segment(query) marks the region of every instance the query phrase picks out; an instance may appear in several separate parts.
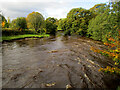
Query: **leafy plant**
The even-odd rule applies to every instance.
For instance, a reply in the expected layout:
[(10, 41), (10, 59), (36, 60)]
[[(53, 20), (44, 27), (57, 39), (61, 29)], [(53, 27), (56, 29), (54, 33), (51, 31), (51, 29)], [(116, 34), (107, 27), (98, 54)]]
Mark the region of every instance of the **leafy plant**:
[(44, 22), (44, 17), (42, 16), (43, 15), (38, 12), (33, 12), (29, 14), (28, 13), (27, 19), (26, 17), (27, 23), (28, 28), (31, 28), (36, 30), (36, 33), (39, 28), (43, 28), (45, 23)]
[(20, 30), (24, 30), (27, 29), (27, 25), (26, 18), (24, 17), (19, 17), (16, 19), (12, 20), (11, 27), (14, 29)]
[(57, 29), (57, 27), (56, 23), (57, 19), (49, 17), (49, 19), (48, 17), (45, 21), (46, 33), (51, 34), (55, 34)]
[(120, 30), (118, 30), (119, 35), (116, 37), (119, 39), (116, 40), (111, 37), (111, 35), (108, 36), (110, 37), (106, 37), (107, 39), (108, 40), (104, 43), (107, 47), (108, 45), (108, 50), (102, 50), (92, 47), (91, 46), (91, 50), (93, 50), (93, 51), (101, 54), (112, 58), (114, 62), (115, 62), (113, 67), (108, 66), (105, 68), (100, 68), (99, 71), (102, 71), (112, 73), (120, 74), (120, 67), (119, 69), (120, 61), (120, 40), (119, 42), (120, 38), (120, 35), (119, 37), (120, 33)]

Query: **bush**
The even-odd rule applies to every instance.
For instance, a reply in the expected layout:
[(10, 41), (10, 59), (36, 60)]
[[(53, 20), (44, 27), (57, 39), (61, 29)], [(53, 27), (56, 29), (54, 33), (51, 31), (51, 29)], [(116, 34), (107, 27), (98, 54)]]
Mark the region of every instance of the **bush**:
[(37, 33), (33, 30), (22, 30), (24, 31), (9, 29), (11, 28), (5, 28), (3, 29), (2, 30), (2, 35), (5, 36), (20, 35), (27, 34), (34, 34)]
[(105, 56), (107, 56), (113, 59), (114, 63), (115, 62), (113, 66), (112, 67), (108, 66), (105, 68), (100, 68), (99, 71), (103, 71), (107, 73), (111, 73), (112, 75), (112, 73), (119, 74), (120, 76), (120, 56), (119, 58), (120, 54), (120, 40), (119, 42), (120, 36), (119, 37), (120, 34), (120, 30), (117, 31), (117, 32), (119, 35), (115, 37), (119, 39), (116, 40), (111, 37), (111, 35), (109, 36), (108, 34), (107, 38), (106, 36), (107, 40), (104, 44), (109, 48), (106, 50), (101, 50), (94, 47), (91, 47), (91, 51), (92, 49), (93, 51), (101, 54)]
[(44, 17), (42, 16), (43, 15), (38, 12), (31, 12), (33, 13), (29, 13), (26, 19), (27, 19), (27, 24), (28, 28), (29, 28), (35, 29), (36, 33), (38, 29), (43, 27), (44, 25)]
[[(110, 9), (109, 6), (109, 5), (105, 7), (108, 9), (105, 9), (104, 13), (101, 13), (94, 18), (89, 22), (88, 31), (87, 29), (88, 33), (88, 36), (91, 36), (89, 37), (95, 40), (107, 41), (106, 40), (106, 35), (111, 34), (111, 38), (112, 36), (115, 40), (116, 38), (116, 37), (118, 34), (117, 29), (118, 31), (119, 26), (118, 28), (119, 25), (118, 24), (120, 23), (119, 19), (120, 17), (119, 13), (120, 15), (120, 12), (117, 12), (120, 10), (116, 7), (113, 7), (113, 9)], [(117, 6), (119, 4), (120, 6), (120, 3), (116, 4), (115, 2), (112, 6)]]
[(88, 10), (81, 8), (75, 8), (71, 10), (70, 11), (67, 15), (67, 18), (63, 19), (59, 22), (59, 24), (63, 31), (64, 29), (65, 33), (64, 31), (65, 35), (69, 35), (76, 34), (83, 36), (85, 36), (87, 32), (88, 24), (89, 20), (90, 20), (95, 16), (94, 13), (93, 13)]
[(56, 23), (56, 19), (50, 17), (46, 19), (45, 23), (46, 25), (45, 24), (46, 29), (46, 33), (50, 34), (54, 34), (52, 35), (56, 34), (57, 27)]
[(13, 20), (11, 24), (11, 26), (13, 29), (22, 30), (27, 29), (27, 25), (26, 18), (24, 17), (18, 17), (18, 18)]

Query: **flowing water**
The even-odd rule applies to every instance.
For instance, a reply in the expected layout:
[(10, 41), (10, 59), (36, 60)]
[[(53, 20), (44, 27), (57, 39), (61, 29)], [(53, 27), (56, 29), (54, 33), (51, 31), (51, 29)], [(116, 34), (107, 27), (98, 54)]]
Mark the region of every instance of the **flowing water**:
[(103, 73), (98, 71), (100, 67), (106, 67), (107, 65), (112, 66), (114, 62), (111, 59), (96, 53), (90, 50), (91, 45), (100, 49), (104, 49), (105, 47), (101, 42), (92, 40), (91, 39), (72, 36), (69, 36), (65, 37), (59, 32), (56, 36), (52, 36), (48, 38), (34, 39), (36, 38), (28, 38), (19, 40), (15, 40), (11, 42), (4, 42), (2, 45), (2, 58), (3, 62), (1, 63), (3, 64), (2, 69), (3, 71), (2, 76), (3, 74), (2, 80), (3, 88), (55, 88), (66, 88), (67, 85), (72, 87), (73, 88), (116, 88), (119, 84), (120, 86), (120, 77), (116, 75), (112, 75)]

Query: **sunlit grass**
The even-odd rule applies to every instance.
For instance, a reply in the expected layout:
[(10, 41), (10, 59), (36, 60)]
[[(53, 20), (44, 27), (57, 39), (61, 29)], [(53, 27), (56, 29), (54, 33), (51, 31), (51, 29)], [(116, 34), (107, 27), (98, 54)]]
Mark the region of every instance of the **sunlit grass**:
[(45, 34), (40, 35), (28, 34), (23, 34), (25, 35), (21, 35), (9, 36), (2, 36), (2, 40), (0, 41), (8, 40), (6, 41), (17, 39), (27, 38), (30, 37), (31, 38), (32, 37), (36, 38), (49, 37), (51, 35)]

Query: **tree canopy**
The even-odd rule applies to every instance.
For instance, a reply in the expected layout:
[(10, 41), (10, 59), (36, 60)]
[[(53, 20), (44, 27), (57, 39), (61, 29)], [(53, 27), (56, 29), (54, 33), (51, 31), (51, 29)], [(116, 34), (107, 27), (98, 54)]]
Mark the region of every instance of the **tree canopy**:
[(49, 22), (56, 23), (57, 21), (57, 19), (52, 17), (49, 17), (45, 20), (47, 21), (51, 21)]
[(89, 9), (90, 11), (96, 13), (94, 14), (99, 14), (104, 12), (106, 8), (107, 5), (104, 3), (100, 4), (97, 4), (93, 6), (93, 7)]
[(2, 15), (0, 13), (0, 17), (2, 20), (1, 25), (2, 23), (2, 28), (7, 28), (8, 26), (8, 24), (6, 18)]
[(120, 23), (119, 18), (120, 18), (118, 10), (119, 10), (118, 7), (115, 6), (119, 4), (113, 4), (112, 7), (114, 8), (110, 9), (108, 4), (108, 6), (106, 6), (107, 9), (103, 12), (105, 13), (101, 13), (94, 18), (89, 22), (88, 31), (88, 35), (89, 33), (90, 37), (96, 40), (103, 40), (104, 41), (107, 34), (108, 36), (108, 33), (111, 33), (111, 36), (115, 38), (117, 36), (118, 32), (117, 33), (118, 27), (118, 23)]
[(11, 24), (12, 28), (15, 29), (22, 30), (27, 28), (27, 24), (26, 19), (25, 17), (18, 17), (18, 18), (13, 20)]
[(68, 34), (69, 35), (75, 34), (82, 35), (80, 36), (86, 35), (87, 31), (86, 31), (88, 27), (88, 23), (90, 19), (91, 20), (94, 16), (94, 12), (93, 14), (91, 11), (81, 8), (74, 8), (71, 10), (70, 11), (67, 15), (67, 18), (64, 19), (60, 21), (60, 24), (59, 24), (63, 30), (64, 30), (66, 35)]
[(33, 12), (29, 14), (28, 14), (27, 18), (27, 22), (28, 28), (34, 28), (37, 32), (38, 29), (43, 27), (44, 25), (44, 17), (42, 16), (43, 15), (38, 12)]
[(57, 29), (57, 27), (56, 23), (57, 19), (50, 17), (48, 17), (45, 21), (46, 32), (49, 34), (55, 34)]

